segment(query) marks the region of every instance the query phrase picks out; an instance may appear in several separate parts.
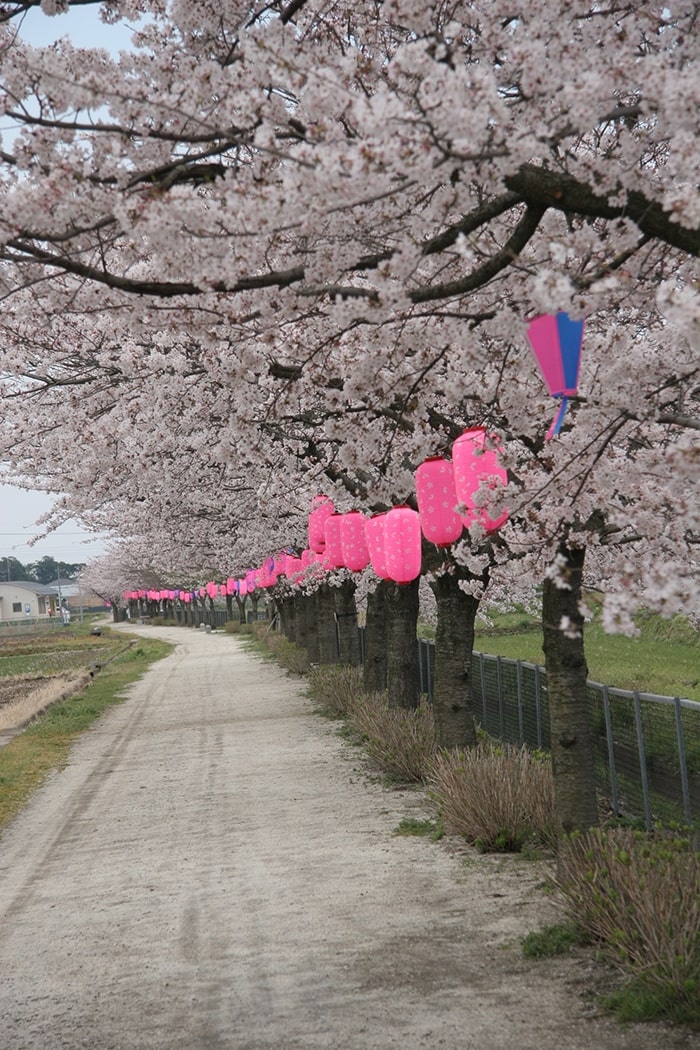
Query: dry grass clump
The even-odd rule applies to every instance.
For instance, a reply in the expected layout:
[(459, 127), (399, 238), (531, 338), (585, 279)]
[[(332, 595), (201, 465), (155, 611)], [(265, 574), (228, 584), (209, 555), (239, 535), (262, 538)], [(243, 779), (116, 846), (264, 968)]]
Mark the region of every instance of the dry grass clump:
[(558, 886), (570, 905), (577, 925), (597, 943), (608, 960), (661, 997), (672, 998), (700, 1015), (700, 856), (686, 839), (671, 832), (648, 833), (626, 828), (596, 829), (570, 837), (560, 849), (557, 877)]
[(331, 716), (343, 718), (351, 715), (362, 693), (362, 668), (343, 665), (316, 665), (309, 670), (309, 697), (319, 705), (323, 712)]
[(549, 846), (553, 844), (554, 830), (554, 788), (550, 759), (525, 748), (482, 741), (474, 749), (442, 751), (435, 756), (428, 773), (428, 785), (447, 830), (460, 836), (483, 852), (520, 851), (527, 842), (533, 842)]
[(435, 725), (432, 708), (423, 702), (417, 709), (391, 708), (384, 693), (362, 694), (351, 712), (351, 720), (360, 734), (367, 752), (387, 774), (403, 781), (420, 783), (425, 777), (426, 771), (437, 750)]
[(309, 662), (306, 650), (298, 648), (295, 644), (289, 641), (285, 636), (270, 630), (266, 635), (264, 631), (256, 631), (258, 639), (262, 640), (278, 661), (289, 671), (298, 675), (306, 675), (309, 670)]

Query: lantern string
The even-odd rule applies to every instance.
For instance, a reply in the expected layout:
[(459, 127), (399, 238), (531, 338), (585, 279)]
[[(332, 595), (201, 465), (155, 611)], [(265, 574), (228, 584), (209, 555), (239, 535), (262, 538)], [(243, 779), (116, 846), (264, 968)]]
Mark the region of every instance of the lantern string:
[(555, 436), (558, 436), (568, 405), (568, 397), (562, 395), (562, 401), (558, 411), (546, 435), (545, 440), (548, 440)]

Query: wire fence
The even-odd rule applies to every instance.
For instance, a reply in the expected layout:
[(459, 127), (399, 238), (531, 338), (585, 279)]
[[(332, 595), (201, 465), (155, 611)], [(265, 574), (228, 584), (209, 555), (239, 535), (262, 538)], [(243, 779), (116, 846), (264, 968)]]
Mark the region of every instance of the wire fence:
[[(611, 813), (642, 819), (648, 830), (658, 824), (700, 826), (700, 703), (683, 698), (621, 689), (588, 680), (588, 691), (595, 745), (597, 787), (602, 798), (608, 801)], [(477, 652), (472, 657), (471, 701), (474, 717), (488, 734), (506, 742), (521, 743), (546, 751), (550, 749), (549, 720), (546, 671), (542, 666)], [(421, 671), (421, 691), (431, 698), (434, 662), (434, 644), (419, 639), (419, 664)]]

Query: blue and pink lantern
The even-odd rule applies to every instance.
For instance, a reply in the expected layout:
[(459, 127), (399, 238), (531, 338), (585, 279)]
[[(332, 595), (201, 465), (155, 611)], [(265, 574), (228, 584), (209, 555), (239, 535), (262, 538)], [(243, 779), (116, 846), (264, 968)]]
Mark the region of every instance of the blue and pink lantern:
[(528, 325), (527, 334), (528, 340), (550, 394), (563, 400), (546, 436), (547, 440), (559, 434), (570, 396), (577, 393), (584, 324), (584, 319), (573, 320), (564, 312), (559, 312), (555, 315), (542, 315), (531, 320)]

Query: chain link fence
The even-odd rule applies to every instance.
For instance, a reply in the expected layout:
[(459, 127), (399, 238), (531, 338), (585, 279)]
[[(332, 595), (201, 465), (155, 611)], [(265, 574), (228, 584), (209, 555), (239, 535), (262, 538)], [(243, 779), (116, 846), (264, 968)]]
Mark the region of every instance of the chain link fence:
[[(619, 689), (589, 680), (588, 691), (596, 752), (596, 779), (601, 798), (607, 801), (611, 813), (642, 820), (649, 830), (657, 824), (700, 825), (700, 703), (683, 698)], [(550, 747), (546, 670), (542, 666), (477, 652), (472, 657), (471, 703), (475, 719), (488, 734), (505, 742), (520, 743), (547, 751)], [(434, 661), (434, 644), (419, 639), (421, 690), (431, 698)]]

